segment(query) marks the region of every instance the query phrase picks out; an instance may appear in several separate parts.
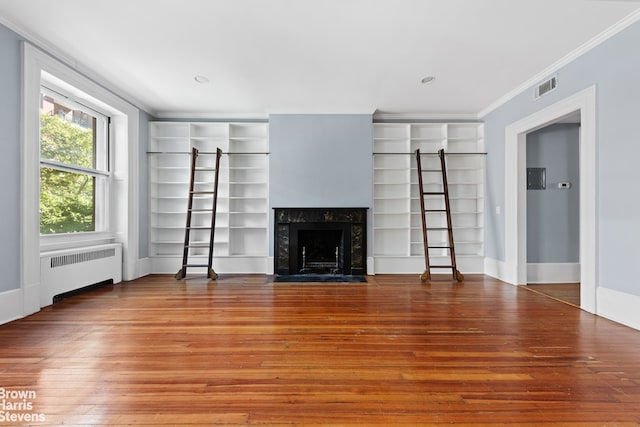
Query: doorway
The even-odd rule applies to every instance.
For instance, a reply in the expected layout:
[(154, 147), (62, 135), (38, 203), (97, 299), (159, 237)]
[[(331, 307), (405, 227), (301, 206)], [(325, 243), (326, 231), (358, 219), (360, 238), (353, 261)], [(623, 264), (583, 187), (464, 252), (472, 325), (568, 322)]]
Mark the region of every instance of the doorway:
[(508, 282), (518, 285), (527, 284), (527, 246), (526, 177), (526, 135), (579, 111), (581, 124), (580, 131), (579, 175), (580, 187), (579, 197), (580, 225), (579, 237), (580, 283), (580, 308), (592, 313), (596, 313), (596, 273), (597, 269), (596, 220), (596, 108), (596, 91), (594, 85), (512, 124), (507, 126), (505, 136), (505, 277)]
[(580, 275), (579, 244), (580, 240), (579, 225), (580, 214), (579, 209), (579, 145), (580, 113), (576, 111), (568, 116), (526, 135), (527, 194), (526, 198), (527, 220), (527, 286), (543, 294), (564, 302), (579, 306), (580, 289), (579, 287)]

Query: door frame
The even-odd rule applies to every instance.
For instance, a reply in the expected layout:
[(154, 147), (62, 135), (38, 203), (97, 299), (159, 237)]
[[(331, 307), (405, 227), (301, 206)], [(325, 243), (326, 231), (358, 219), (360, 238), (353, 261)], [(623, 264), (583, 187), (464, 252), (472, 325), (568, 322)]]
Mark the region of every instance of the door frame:
[(592, 86), (579, 92), (507, 126), (505, 130), (505, 279), (512, 284), (527, 284), (526, 183), (526, 134), (556, 122), (559, 119), (577, 111), (580, 113), (580, 235), (580, 294), (581, 308), (592, 313), (596, 313), (597, 261), (597, 201), (596, 114), (596, 87)]

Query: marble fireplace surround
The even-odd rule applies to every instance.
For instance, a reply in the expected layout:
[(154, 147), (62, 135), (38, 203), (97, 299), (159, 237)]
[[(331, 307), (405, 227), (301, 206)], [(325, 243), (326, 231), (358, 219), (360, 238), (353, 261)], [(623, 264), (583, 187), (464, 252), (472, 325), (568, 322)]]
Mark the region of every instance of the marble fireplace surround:
[(341, 268), (340, 274), (356, 276), (362, 276), (366, 274), (366, 252), (367, 208), (274, 208), (274, 271), (276, 275), (287, 275), (300, 274), (300, 251), (297, 245), (298, 237), (297, 233), (301, 230), (341, 230), (343, 234), (343, 253), (340, 254)]

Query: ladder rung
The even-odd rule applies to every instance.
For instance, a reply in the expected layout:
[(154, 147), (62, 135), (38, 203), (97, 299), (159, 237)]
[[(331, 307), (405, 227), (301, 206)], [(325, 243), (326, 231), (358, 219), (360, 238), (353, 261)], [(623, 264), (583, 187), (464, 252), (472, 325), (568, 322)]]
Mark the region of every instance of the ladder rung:
[[(419, 148), (415, 151), (417, 160), (418, 182), (420, 197), (420, 204), (422, 212), (422, 228), (424, 236), (424, 252), (427, 271), (421, 277), (422, 281), (428, 280), (430, 269), (454, 269), (454, 276), (458, 281), (462, 280), (462, 275), (456, 270), (455, 254), (450, 215), (448, 187), (446, 177), (446, 170), (444, 153), (444, 149), (437, 150), (440, 158), (440, 169), (422, 169), (421, 162), (421, 154)], [(442, 188), (442, 191), (424, 191), (423, 182), (423, 172), (437, 172), (442, 174), (442, 186), (430, 187), (431, 188)], [(449, 252), (451, 265), (430, 265), (429, 257), (429, 253), (431, 249), (448, 250)], [(447, 213), (447, 223), (446, 227), (436, 227), (430, 228), (427, 224), (427, 212)], [(443, 242), (435, 246), (428, 246), (427, 239), (427, 233), (430, 231), (446, 231), (448, 232), (449, 238), (448, 245)], [(427, 209), (425, 207), (427, 201), (433, 202), (436, 199), (429, 199), (424, 196), (440, 196), (444, 197), (445, 205), (445, 209), (435, 209), (431, 208)], [(433, 207), (441, 206), (437, 204)]]
[[(179, 280), (185, 277), (187, 268), (191, 267), (208, 269), (207, 277), (213, 279), (217, 278), (217, 274), (213, 270), (211, 265), (215, 230), (213, 226), (215, 224), (216, 204), (218, 194), (218, 182), (220, 167), (219, 163), (222, 152), (219, 148), (216, 151), (216, 162), (214, 168), (210, 165), (196, 166), (196, 159), (198, 155), (198, 149), (192, 148), (191, 168), (190, 169), (189, 203), (187, 209), (187, 227), (185, 227), (185, 241), (183, 247), (183, 257), (181, 270), (174, 276)], [(209, 264), (190, 264), (188, 261), (190, 249), (196, 249), (194, 248), (209, 249)], [(212, 221), (211, 226), (191, 226), (191, 220), (193, 212), (204, 212), (212, 214)], [(205, 230), (210, 232), (209, 242), (204, 242), (200, 240), (194, 243), (190, 243), (191, 230)], [(214, 172), (214, 177), (213, 188), (205, 182), (196, 181), (195, 176), (195, 172)], [(211, 208), (194, 208), (192, 204), (194, 200), (196, 201), (213, 200), (213, 204)], [(203, 190), (211, 188), (213, 190)]]

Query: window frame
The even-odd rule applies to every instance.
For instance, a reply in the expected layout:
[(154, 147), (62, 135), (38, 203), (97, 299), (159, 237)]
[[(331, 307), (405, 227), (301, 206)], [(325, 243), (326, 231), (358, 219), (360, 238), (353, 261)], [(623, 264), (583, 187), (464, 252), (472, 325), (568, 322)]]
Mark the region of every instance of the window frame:
[[(131, 280), (148, 273), (148, 261), (139, 258), (140, 203), (139, 148), (141, 110), (109, 87), (101, 78), (75, 61), (67, 59), (66, 63), (26, 40), (21, 42), (22, 54), (21, 156), (20, 205), (20, 286), (23, 297), (22, 315), (26, 315), (38, 311), (40, 307), (40, 253), (61, 249), (86, 247), (106, 243), (117, 242), (122, 244), (123, 262), (122, 274), (123, 280)], [(39, 103), (41, 82), (44, 77), (61, 88), (79, 88), (87, 99), (72, 93), (74, 97), (92, 104), (108, 112), (111, 117), (110, 134), (113, 150), (111, 158), (112, 170), (111, 202), (109, 211), (111, 233), (74, 233), (70, 235), (53, 236), (49, 239), (40, 239), (39, 198)], [(63, 54), (58, 58), (66, 58)]]
[(109, 114), (85, 102), (80, 102), (74, 99), (73, 95), (67, 91), (44, 79), (43, 78), (40, 89), (41, 95), (49, 96), (58, 103), (72, 109), (87, 113), (96, 118), (94, 155), (95, 159), (93, 168), (84, 167), (44, 158), (40, 155), (40, 170), (44, 167), (60, 171), (81, 174), (96, 178), (94, 190), (94, 231), (42, 234), (39, 235), (41, 240), (54, 242), (77, 234), (94, 235), (98, 233), (111, 233), (109, 218), (110, 204), (111, 173), (112, 167), (111, 162), (112, 142), (110, 136), (109, 124), (111, 119)]

